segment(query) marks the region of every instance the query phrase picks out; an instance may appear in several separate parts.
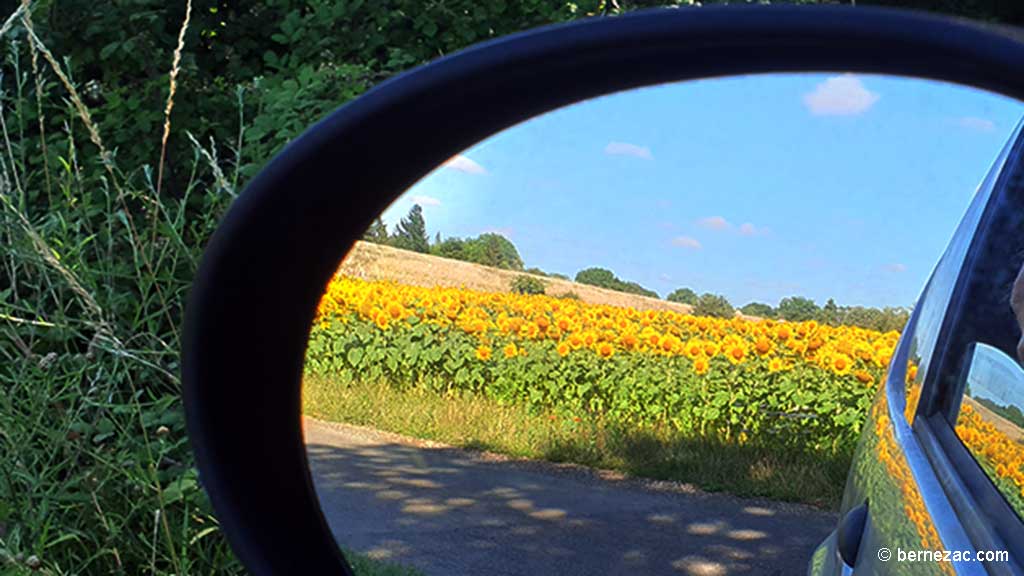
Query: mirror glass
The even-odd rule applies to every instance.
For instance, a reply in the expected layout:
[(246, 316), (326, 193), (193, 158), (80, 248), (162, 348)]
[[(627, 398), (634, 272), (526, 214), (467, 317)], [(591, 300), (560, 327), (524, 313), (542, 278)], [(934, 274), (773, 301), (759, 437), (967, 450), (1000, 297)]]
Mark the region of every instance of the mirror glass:
[[(1017, 101), (967, 88), (921, 79), (836, 73), (739, 76), (654, 86), (591, 99), (516, 125), (449, 159), (393, 203), (349, 252), (324, 296), (310, 334), (303, 386), (304, 432), (314, 485), (338, 543), (358, 565), (392, 567), (396, 574), (804, 574), (812, 551), (834, 528), (854, 449), (916, 299), (987, 172), (1024, 113)], [(903, 477), (899, 463), (879, 471), (893, 482)], [(892, 509), (892, 522), (906, 522), (902, 504)], [(929, 530), (908, 525), (908, 535)]]

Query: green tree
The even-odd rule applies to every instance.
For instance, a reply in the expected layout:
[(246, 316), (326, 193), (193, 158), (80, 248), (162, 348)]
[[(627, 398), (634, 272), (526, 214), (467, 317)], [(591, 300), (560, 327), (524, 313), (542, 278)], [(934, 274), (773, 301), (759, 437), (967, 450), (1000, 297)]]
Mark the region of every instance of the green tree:
[(514, 278), (510, 285), (511, 291), (515, 293), (522, 294), (538, 295), (545, 293), (545, 287), (544, 282), (532, 276), (524, 275), (519, 275)]
[(829, 298), (825, 305), (822, 308), (819, 320), (823, 323), (833, 326), (838, 326), (841, 321), (840, 309), (833, 298)]
[(692, 311), (695, 316), (708, 316), (720, 318), (732, 318), (736, 315), (734, 308), (724, 296), (708, 293), (700, 295)]
[(612, 271), (603, 268), (593, 267), (579, 271), (575, 277), (575, 282), (605, 288), (616, 289), (618, 280)]
[(414, 204), (406, 217), (399, 222), (391, 239), (392, 244), (396, 247), (423, 253), (429, 253), (430, 247), (422, 210), (419, 204)]
[(377, 217), (364, 234), (363, 239), (367, 241), (379, 244), (387, 244), (389, 241), (389, 237), (386, 225), (384, 223), (381, 217)]
[(451, 237), (443, 240), (439, 243), (432, 245), (429, 252), (433, 255), (446, 258), (460, 260), (467, 260), (466, 247), (466, 242), (460, 238)]
[(659, 295), (655, 292), (645, 288), (635, 282), (629, 282), (621, 280), (611, 271), (603, 268), (595, 267), (591, 267), (578, 272), (575, 278), (576, 282), (633, 294), (641, 295), (658, 299)]
[(502, 235), (494, 233), (486, 233), (466, 242), (465, 251), (467, 260), (480, 264), (493, 267), (514, 270), (523, 270), (523, 262), (514, 244)]
[(773, 318), (775, 315), (775, 310), (768, 304), (757, 302), (750, 302), (739, 309), (745, 315), (766, 318)]
[(813, 300), (803, 297), (795, 296), (782, 299), (777, 308), (778, 315), (786, 320), (799, 322), (800, 321), (814, 320), (818, 318), (820, 314), (820, 309)]
[(647, 289), (635, 282), (629, 281), (620, 281), (618, 290), (624, 292), (636, 294), (652, 298), (660, 298), (659, 294), (653, 290)]
[(696, 293), (690, 288), (682, 287), (684, 288), (679, 288), (670, 293), (665, 299), (669, 301), (691, 305), (695, 305), (697, 303), (698, 297)]

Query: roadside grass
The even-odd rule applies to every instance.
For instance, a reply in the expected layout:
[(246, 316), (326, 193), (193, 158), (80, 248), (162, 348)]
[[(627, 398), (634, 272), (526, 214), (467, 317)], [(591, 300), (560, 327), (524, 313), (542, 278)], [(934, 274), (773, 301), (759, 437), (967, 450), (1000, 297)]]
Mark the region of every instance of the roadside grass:
[[(0, 89), (0, 496), (0, 574), (111, 574), (130, 575), (245, 574), (229, 547), (199, 481), (186, 435), (179, 377), (180, 332), (186, 297), (204, 245), (235, 196), (243, 150), (237, 148), (229, 161), (218, 160), (213, 141), (206, 149), (195, 141), (191, 166), (177, 166), (191, 173), (187, 187), (175, 195), (159, 192), (159, 169), (147, 165), (125, 173), (115, 161), (66, 67), (33, 32), (29, 2), (23, 2), (1, 29), (0, 76), (16, 89)], [(418, 572), (356, 554), (352, 558), (358, 576), (419, 576)], [(170, 129), (169, 116), (175, 90), (169, 90), (164, 137), (140, 144), (160, 151)]]
[(520, 406), (503, 404), (479, 395), (458, 395), (442, 396), (423, 389), (398, 390), (386, 383), (342, 382), (331, 377), (305, 375), (301, 399), (304, 414), (323, 420), (356, 424), (469, 449), (485, 450), (519, 457), (580, 464), (591, 467), (619, 471), (635, 477), (684, 482), (712, 492), (721, 491), (744, 497), (758, 497), (804, 503), (830, 510), (838, 509), (852, 455), (826, 452), (814, 453), (748, 444), (737, 445), (684, 435), (664, 428), (629, 428), (592, 418), (578, 421), (549, 413), (532, 413)]

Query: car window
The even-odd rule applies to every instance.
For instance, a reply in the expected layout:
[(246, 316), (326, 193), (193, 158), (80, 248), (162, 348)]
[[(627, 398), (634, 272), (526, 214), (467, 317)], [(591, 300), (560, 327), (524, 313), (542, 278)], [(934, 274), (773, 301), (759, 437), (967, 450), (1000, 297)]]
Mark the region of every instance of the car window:
[(944, 302), (946, 312), (931, 336), (932, 352), (924, 357), (914, 429), (924, 443), (944, 491), (969, 537), (977, 549), (1010, 549), (1013, 557), (1024, 558), (1024, 444), (1024, 413), (1024, 369), (1016, 360), (1021, 331), (1011, 305), (1011, 291), (1024, 259), (1024, 188), (1021, 184), (1022, 147), (1011, 142), (1012, 149), (994, 181), (990, 175), (989, 201), (975, 216), (975, 230), (961, 245), (954, 241), (949, 250), (960, 249), (963, 265)]
[(1018, 515), (1024, 515), (1024, 371), (1015, 359), (995, 347), (978, 342), (970, 352), (963, 378), (964, 393), (955, 424), (955, 432), (988, 477)]
[[(997, 180), (1005, 165), (1021, 128), (1019, 125), (985, 178), (979, 185), (974, 198), (950, 243), (931, 276), (916, 306), (915, 318), (908, 332), (908, 351), (904, 367), (895, 366), (891, 377), (902, 377), (906, 387), (904, 414), (908, 423), (913, 423), (914, 416), (936, 347), (943, 332), (942, 327), (949, 314), (955, 289), (984, 210), (990, 199)], [(902, 376), (894, 371), (902, 368)]]

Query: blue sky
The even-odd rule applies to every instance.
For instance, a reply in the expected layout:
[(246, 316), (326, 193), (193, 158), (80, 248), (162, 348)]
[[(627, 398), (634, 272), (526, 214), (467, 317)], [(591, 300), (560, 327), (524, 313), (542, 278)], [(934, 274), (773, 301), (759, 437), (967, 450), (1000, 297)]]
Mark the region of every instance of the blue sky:
[(422, 205), (430, 234), (465, 237), (496, 230), (514, 241), (527, 266), (574, 276), (579, 269), (598, 265), (665, 295), (678, 287), (723, 294), (736, 306), (755, 300), (775, 304), (784, 296), (803, 295), (823, 304), (830, 296), (841, 305), (900, 306), (913, 304), (979, 184), (1024, 112), (1022, 103), (969, 88), (916, 79), (836, 73), (746, 76), (662, 85), (610, 95), (566, 107), (508, 129), (467, 150), (420, 181), (383, 214), (390, 227), (416, 202)]

